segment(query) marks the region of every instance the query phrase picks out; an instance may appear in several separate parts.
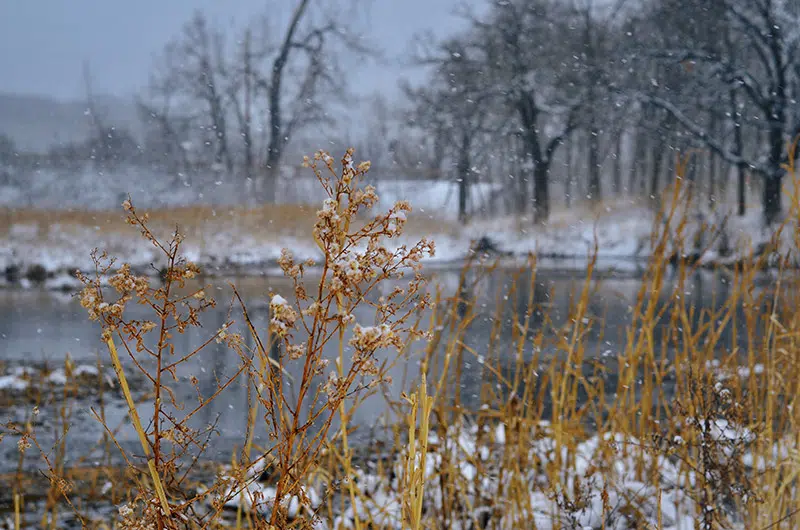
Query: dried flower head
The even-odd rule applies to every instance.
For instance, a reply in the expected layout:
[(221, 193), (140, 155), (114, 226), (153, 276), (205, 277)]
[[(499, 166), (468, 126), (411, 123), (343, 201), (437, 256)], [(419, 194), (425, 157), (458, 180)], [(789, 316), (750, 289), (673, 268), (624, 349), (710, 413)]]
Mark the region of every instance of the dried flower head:
[(32, 446), (29, 435), (27, 434), (23, 434), (17, 443), (18, 449), (21, 453), (23, 453)]
[(306, 346), (305, 342), (300, 344), (291, 344), (287, 346), (287, 354), (291, 360), (295, 360), (300, 358), (304, 356), (306, 352)]
[(298, 317), (297, 312), (291, 307), (286, 299), (279, 295), (272, 295), (270, 302), (270, 310), (271, 314), (270, 327), (270, 331), (280, 337), (285, 337), (293, 327)]

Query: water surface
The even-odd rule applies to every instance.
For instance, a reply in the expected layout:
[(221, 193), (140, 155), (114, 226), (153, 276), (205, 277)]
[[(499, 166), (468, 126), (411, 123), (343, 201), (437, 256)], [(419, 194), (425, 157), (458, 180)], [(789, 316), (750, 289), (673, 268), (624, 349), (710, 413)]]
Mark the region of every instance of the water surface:
[[(461, 398), (467, 407), (479, 407), (482, 380), (481, 357), (486, 351), (493, 327), (500, 328), (493, 348), (513, 366), (512, 315), (529, 313), (532, 335), (544, 326), (548, 334), (570, 322), (575, 302), (585, 284), (583, 276), (559, 269), (537, 271), (534, 283), (534, 308), (529, 308), (531, 273), (499, 268), (481, 280), (475, 288), (461, 289), (475, 315), (463, 342), (474, 352), (463, 355)], [(45, 363), (57, 368), (68, 354), (77, 364), (101, 362), (110, 367), (97, 322), (90, 322), (74, 296), (37, 289), (0, 289), (0, 361), (8, 367)], [(632, 311), (641, 287), (641, 278), (634, 274), (605, 274), (592, 282), (586, 317), (593, 323), (584, 343), (586, 355), (611, 363), (625, 342)], [(218, 434), (212, 438), (212, 457), (229, 460), (230, 450), (242, 442), (247, 418), (247, 378), (241, 378), (194, 418), (194, 427), (215, 424)], [(190, 383), (191, 376), (198, 380), (200, 392), (207, 397), (216, 390), (218, 382), (234, 374), (242, 362), (237, 354), (214, 342), (201, 355), (186, 363), (179, 372), (180, 379), (169, 383), (179, 402), (186, 402), (187, 409), (197, 403), (195, 388)], [(225, 281), (213, 280), (216, 287), (210, 290), (219, 305), (202, 316), (202, 326), (174, 336), (177, 355), (196, 349), (230, 318), (242, 322), (239, 311), (230, 312), (231, 290)], [(266, 331), (268, 293), (275, 292), (290, 300), (291, 286), (283, 277), (246, 277), (235, 280), (258, 330)], [(688, 304), (707, 311), (723, 304), (731, 291), (726, 273), (699, 272), (688, 281), (683, 292)], [(86, 399), (76, 405), (68, 441), (68, 453), (72, 459), (85, 454), (102, 435), (102, 429), (89, 410), (98, 403)], [(373, 396), (358, 408), (351, 421), (360, 427), (354, 439), (365, 441), (387, 411), (387, 404), (381, 396)], [(389, 394), (397, 397), (418, 373), (420, 345), (390, 370), (393, 380)], [(444, 269), (431, 272), (432, 285), (439, 285), (447, 296), (458, 292), (460, 271)], [(42, 404), (40, 436), (53, 438), (57, 404)], [(106, 405), (106, 416), (111, 427), (123, 422), (126, 408), (120, 399), (110, 399)], [(16, 446), (7, 442), (0, 445), (0, 470), (14, 465)], [(122, 444), (136, 453), (137, 440), (131, 427), (123, 427), (117, 436)], [(126, 313), (129, 318), (149, 317), (143, 306), (130, 304)], [(26, 404), (0, 413), (0, 420), (19, 417)], [(365, 325), (372, 324), (372, 312), (356, 312), (356, 320)], [(721, 347), (730, 349), (734, 341), (729, 328), (723, 336)], [(562, 353), (551, 346), (539, 355), (543, 361)], [(262, 423), (256, 431), (256, 442), (268, 443)], [(672, 292), (676, 280), (667, 276), (663, 291)], [(299, 377), (300, 361), (289, 366), (289, 373)], [(139, 413), (147, 419), (153, 410), (143, 404)], [(338, 353), (333, 343), (326, 353), (332, 360)], [(656, 335), (664, 329), (665, 322), (657, 324)], [(134, 368), (129, 359), (125, 363), (130, 374)], [(516, 279), (517, 291), (508, 291)], [(526, 355), (531, 356), (531, 348), (526, 346)]]

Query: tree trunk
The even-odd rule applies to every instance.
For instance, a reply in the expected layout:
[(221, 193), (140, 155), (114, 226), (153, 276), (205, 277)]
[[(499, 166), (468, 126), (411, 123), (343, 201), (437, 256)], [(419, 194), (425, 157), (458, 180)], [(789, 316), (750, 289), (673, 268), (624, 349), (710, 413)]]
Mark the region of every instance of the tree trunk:
[(587, 100), (590, 122), (588, 130), (588, 152), (587, 167), (589, 180), (588, 185), (588, 195), (591, 202), (596, 203), (602, 200), (601, 187), (600, 149), (599, 140), (600, 134), (597, 123), (598, 96), (596, 89), (600, 82), (601, 76), (596, 57), (598, 51), (594, 41), (594, 26), (591, 9), (586, 8), (584, 12), (584, 50), (588, 68), (587, 83), (588, 87)]
[(463, 128), (462, 132), (459, 159), (457, 168), (458, 182), (458, 219), (460, 224), (466, 224), (467, 218), (467, 204), (469, 192), (470, 180), (470, 170), (471, 162), (470, 157), (471, 139), (469, 131)]
[(573, 162), (572, 154), (573, 150), (573, 142), (571, 141), (565, 146), (566, 162), (565, 196), (565, 202), (568, 209), (571, 205), (572, 195)]
[(633, 154), (629, 170), (628, 195), (634, 195), (638, 193), (637, 184), (644, 182), (644, 175), (645, 161), (647, 154), (647, 147), (642, 126), (637, 126), (635, 132), (633, 140), (634, 144), (633, 150)]
[(613, 190), (616, 197), (620, 196), (622, 191), (622, 154), (623, 130), (620, 130), (615, 139), (613, 171)]
[[(709, 155), (708, 170), (708, 204), (709, 208), (714, 209), (717, 198), (717, 183), (720, 164), (720, 160), (716, 153), (712, 151)], [(709, 127), (714, 135), (719, 138), (720, 132), (716, 116), (712, 113)]]
[(782, 129), (773, 125), (769, 131), (770, 153), (770, 173), (765, 176), (765, 180), (763, 186), (763, 211), (766, 224), (770, 225), (779, 219), (782, 212), (782, 190), (783, 170), (781, 166), (784, 148), (783, 139), (783, 133)]
[(737, 180), (737, 190), (738, 216), (745, 216), (746, 212), (746, 175), (744, 166), (741, 164), (736, 164)]
[(565, 141), (572, 130), (573, 126), (570, 121), (562, 133), (553, 137), (545, 145), (540, 134), (538, 119), (540, 110), (536, 105), (533, 93), (528, 92), (518, 100), (517, 106), (523, 128), (523, 144), (525, 148), (526, 158), (533, 162), (534, 212), (533, 217), (534, 223), (539, 224), (547, 220), (550, 212), (549, 181), (551, 164), (557, 148)]
[(720, 163), (718, 158), (713, 152), (710, 156), (708, 179), (709, 177), (708, 190), (708, 204), (711, 209), (714, 209), (717, 198), (717, 183)]
[(665, 156), (666, 147), (662, 144), (660, 145), (654, 145), (652, 152), (652, 161), (650, 187), (650, 191), (649, 195), (651, 200), (656, 201), (660, 194), (660, 175), (663, 169), (663, 163)]
[(219, 96), (213, 88), (210, 88), (209, 99), (209, 104), (212, 121), (213, 132), (216, 140), (215, 163), (223, 165), (230, 174), (233, 170), (233, 163), (228, 146), (227, 133), (227, 126), (223, 108)]
[(601, 201), (601, 179), (600, 170), (599, 139), (599, 132), (593, 124), (588, 133), (588, 160), (587, 158), (589, 180), (588, 185), (588, 197), (593, 203)]
[[(733, 89), (728, 92), (731, 117), (733, 121), (733, 130), (734, 154), (739, 157), (743, 151), (743, 142), (742, 131), (736, 93)], [(737, 180), (737, 191), (738, 215), (743, 217), (746, 213), (746, 174), (744, 164), (736, 164)]]
[(523, 214), (527, 213), (529, 205), (529, 176), (526, 168), (527, 158), (524, 140), (518, 135), (513, 136), (514, 148), (514, 156), (513, 160), (514, 166), (514, 174), (516, 182), (517, 194), (517, 201), (516, 205), (519, 214)]
[(781, 197), (782, 193), (782, 170), (779, 169), (774, 173), (766, 177), (763, 188), (763, 201), (765, 222), (769, 225), (773, 224), (780, 218), (782, 211)]
[(251, 43), (251, 34), (249, 28), (246, 33), (244, 47), (244, 123), (242, 129), (242, 133), (245, 151), (245, 176), (248, 180), (253, 178), (254, 160), (252, 133), (252, 76)]
[(548, 219), (550, 211), (549, 192), (549, 178), (548, 180), (549, 166), (544, 162), (538, 162), (534, 168), (534, 223), (539, 224), (544, 222)]
[(269, 138), (267, 150), (265, 181), (262, 187), (260, 199), (264, 202), (275, 203), (277, 185), (280, 172), (280, 164), (284, 148), (288, 140), (289, 133), (283, 123), (282, 106), (282, 83), (285, 70), (293, 45), (293, 39), (301, 20), (304, 16), (310, 0), (301, 0), (294, 10), (282, 44), (278, 54), (272, 64), (271, 74), (268, 92), (269, 122)]

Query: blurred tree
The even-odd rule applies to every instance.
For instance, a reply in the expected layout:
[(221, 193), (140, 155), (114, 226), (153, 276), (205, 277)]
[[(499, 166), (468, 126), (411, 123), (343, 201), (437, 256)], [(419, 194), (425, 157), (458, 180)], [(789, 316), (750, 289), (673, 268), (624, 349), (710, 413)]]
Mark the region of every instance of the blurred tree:
[[(330, 103), (346, 100), (348, 76), (340, 64), (340, 54), (345, 51), (357, 56), (371, 55), (374, 51), (351, 30), (353, 15), (358, 13), (359, 5), (317, 0), (297, 0), (282, 29), (276, 31), (277, 2), (260, 18), (247, 26), (232, 55), (227, 53), (225, 35), (211, 25), (199, 10), (178, 37), (166, 47), (159, 68), (153, 75), (147, 100), (143, 105), (159, 124), (163, 134), (177, 141), (177, 127), (167, 125), (174, 113), (193, 122), (192, 129), (199, 132), (191, 142), (212, 148), (214, 168), (230, 173), (238, 172), (254, 182), (253, 196), (263, 202), (274, 202), (281, 163), (287, 146), (297, 132), (313, 125), (318, 126), (331, 122)], [(203, 113), (196, 112), (199, 102), (203, 108)]]
[[(732, 143), (719, 133), (727, 128), (712, 128), (696, 118), (684, 103), (665, 91), (655, 91), (648, 99), (670, 114), (683, 128), (729, 163), (741, 170), (746, 167), (763, 178), (762, 208), (765, 222), (771, 224), (780, 218), (782, 211), (782, 183), (785, 172), (782, 166), (787, 162), (786, 142), (800, 133), (800, 111), (795, 103), (800, 90), (800, 31), (800, 15), (796, 0), (720, 0), (709, 5), (693, 4), (696, 14), (686, 13), (686, 6), (676, 0), (659, 0), (656, 12), (673, 14), (671, 18), (658, 18), (666, 33), (675, 32), (674, 45), (659, 51), (664, 60), (674, 65), (690, 65), (695, 89), (704, 88), (705, 105), (712, 106), (732, 121), (734, 132), (743, 127), (750, 129), (752, 138), (764, 137), (748, 154), (742, 145), (742, 138), (737, 131)], [(747, 113), (737, 112), (731, 115), (731, 104), (738, 107), (742, 102)], [(699, 13), (705, 12), (711, 14), (698, 23)], [(717, 90), (721, 84), (728, 88), (723, 91)], [(709, 79), (717, 83), (697, 83)]]
[(466, 223), (471, 187), (475, 180), (473, 162), (476, 139), (485, 132), (484, 127), (491, 112), (493, 94), (487, 80), (483, 79), (486, 71), (481, 49), (472, 45), (474, 41), (469, 33), (443, 41), (427, 56), (421, 59), (422, 63), (434, 67), (424, 87), (405, 86), (406, 95), (414, 107), (411, 115), (412, 121), (425, 127), (433, 126), (441, 131), (442, 148), (450, 152), (455, 164), (455, 179), (458, 185), (458, 218), (461, 223)]
[(11, 167), (15, 165), (16, 153), (16, 144), (10, 136), (0, 133), (0, 166), (4, 166)]
[(485, 63), (485, 79), (491, 83), (492, 92), (504, 101), (506, 109), (516, 116), (526, 156), (532, 165), (533, 177), (533, 219), (537, 224), (546, 221), (550, 212), (550, 171), (557, 149), (577, 127), (580, 109), (585, 103), (585, 86), (576, 83), (575, 70), (567, 66), (569, 59), (563, 52), (576, 49), (575, 39), (581, 37), (571, 23), (568, 8), (561, 2), (553, 0), (511, 0), (492, 4), (487, 19), (473, 19), (473, 25), (478, 33)]

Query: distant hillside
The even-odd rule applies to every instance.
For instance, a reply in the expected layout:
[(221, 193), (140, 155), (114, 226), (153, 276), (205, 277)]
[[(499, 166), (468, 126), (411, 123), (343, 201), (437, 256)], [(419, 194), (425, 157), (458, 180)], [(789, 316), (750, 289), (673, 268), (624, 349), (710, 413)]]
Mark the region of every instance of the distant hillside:
[[(85, 138), (89, 128), (89, 122), (86, 114), (87, 108), (85, 102), (77, 101), (61, 101), (41, 96), (16, 94), (0, 93), (0, 133), (10, 136), (20, 150), (43, 152), (55, 143), (65, 143)], [(136, 136), (140, 133), (141, 126), (133, 101), (112, 96), (97, 96), (98, 111), (110, 125), (129, 128)]]

